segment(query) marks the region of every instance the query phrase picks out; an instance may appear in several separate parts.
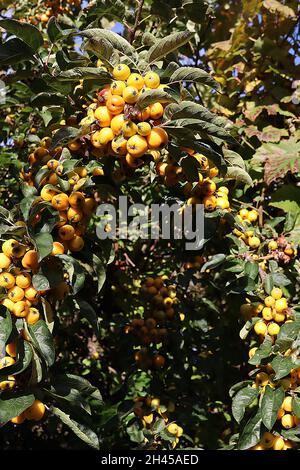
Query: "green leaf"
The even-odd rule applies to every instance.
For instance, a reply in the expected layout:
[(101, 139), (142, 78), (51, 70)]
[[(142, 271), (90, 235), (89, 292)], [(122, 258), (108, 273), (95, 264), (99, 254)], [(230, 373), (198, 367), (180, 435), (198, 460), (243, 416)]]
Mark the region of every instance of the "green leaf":
[(274, 380), (278, 380), (288, 375), (292, 369), (298, 367), (298, 364), (295, 364), (291, 357), (288, 357), (276, 356), (271, 363), (271, 365), (274, 370), (276, 374), (274, 378)]
[(223, 151), (224, 157), (227, 164), (228, 162), (228, 166), (239, 167), (244, 170), (246, 169), (244, 160), (243, 159), (239, 154), (231, 150), (224, 148)]
[(105, 63), (112, 67), (116, 65), (120, 62), (120, 58), (118, 53), (115, 49), (110, 41), (103, 37), (101, 38), (94, 38), (92, 37), (85, 41), (82, 49), (94, 51), (92, 52)]
[(298, 437), (300, 434), (300, 426), (297, 426), (297, 427), (286, 430), (281, 430), (281, 435), (284, 439), (288, 439), (296, 443), (298, 443), (300, 442), (300, 438)]
[(261, 403), (261, 411), (263, 423), (269, 431), (272, 429), (277, 419), (278, 411), (282, 404), (284, 397), (284, 391), (282, 387), (275, 389), (269, 386), (266, 386), (264, 394)]
[(179, 32), (173, 33), (155, 42), (155, 44), (149, 49), (148, 54), (146, 59), (150, 64), (161, 59), (166, 57), (167, 55), (176, 50), (188, 42), (194, 37), (194, 33), (188, 31)]
[(99, 450), (99, 441), (97, 436), (94, 431), (90, 429), (85, 425), (79, 423), (73, 419), (66, 413), (56, 407), (52, 407), (52, 413), (55, 415), (66, 425), (84, 442), (93, 448)]
[(76, 260), (71, 256), (63, 254), (64, 255), (57, 255), (57, 259), (58, 257), (62, 262), (69, 276), (69, 278), (73, 291), (74, 294), (77, 294), (83, 286), (84, 284), (85, 278), (85, 274), (82, 268), (78, 262), (77, 260)]
[(175, 102), (177, 101), (174, 96), (173, 96), (169, 93), (168, 92), (161, 89), (156, 89), (152, 90), (146, 90), (145, 92), (141, 93), (136, 103), (136, 105), (139, 109), (143, 109), (150, 105), (151, 104), (158, 102), (165, 103), (171, 102)]
[(49, 367), (54, 364), (55, 358), (55, 351), (53, 339), (52, 335), (49, 330), (46, 324), (43, 320), (40, 320), (33, 325), (28, 327), (31, 338), (35, 347), (41, 354), (46, 363)]
[(295, 396), (293, 396), (292, 402), (293, 414), (300, 418), (300, 398)]
[(202, 267), (200, 272), (205, 272), (207, 268), (213, 268), (222, 264), (225, 259), (226, 259), (226, 255), (225, 255), (221, 253), (211, 256), (210, 258)]
[(47, 277), (44, 276), (40, 274), (35, 274), (32, 278), (32, 284), (34, 288), (38, 291), (42, 291), (50, 289), (50, 284), (47, 278)]
[(254, 184), (253, 183), (252, 179), (248, 173), (247, 172), (247, 171), (237, 166), (230, 166), (228, 167), (227, 168), (227, 172), (225, 176), (226, 179), (233, 179), (240, 182), (250, 185)]
[(240, 423), (244, 416), (246, 408), (257, 398), (258, 394), (258, 389), (255, 389), (251, 387), (246, 387), (241, 390), (240, 389), (234, 397), (232, 403), (232, 412), (235, 419), (238, 423)]
[(98, 255), (93, 254), (93, 265), (94, 271), (97, 276), (98, 280), (98, 293), (100, 292), (105, 282), (106, 278), (106, 272), (105, 265), (104, 261), (97, 256)]
[(61, 72), (54, 78), (63, 81), (73, 81), (77, 82), (77, 81), (82, 79), (86, 80), (95, 79), (99, 82), (99, 86), (104, 85), (109, 83), (113, 80), (111, 75), (103, 68), (89, 67), (75, 67), (75, 68)]
[(250, 261), (247, 261), (245, 264), (245, 274), (254, 280), (257, 278), (259, 271), (259, 267), (258, 263)]
[(284, 352), (288, 350), (292, 345), (293, 341), (295, 340), (299, 333), (300, 329), (300, 323), (298, 322), (289, 322), (291, 323), (286, 323), (282, 325), (276, 339), (275, 346), (274, 350)]
[(56, 17), (52, 16), (49, 20), (47, 24), (47, 33), (50, 40), (53, 45), (61, 35), (62, 33), (62, 31), (57, 21)]
[(0, 399), (0, 423), (6, 423), (11, 419), (19, 415), (34, 403), (35, 398), (33, 394), (20, 394), (23, 392), (14, 392), (12, 396), (1, 394)]
[(261, 360), (266, 358), (270, 356), (272, 349), (272, 340), (270, 336), (266, 336), (263, 342), (256, 351), (254, 355), (248, 362), (253, 365), (260, 364)]
[(7, 308), (6, 308), (2, 305), (0, 305), (0, 357), (6, 356), (5, 355), (5, 347), (8, 339), (9, 339), (12, 329), (12, 321), (11, 314)]
[(51, 253), (53, 248), (53, 239), (51, 234), (49, 233), (40, 233), (36, 235), (35, 234), (34, 239), (35, 244), (38, 254), (38, 260), (40, 263), (40, 261)]
[(259, 442), (260, 438), (260, 434), (262, 419), (260, 410), (258, 410), (256, 414), (251, 417), (241, 431), (238, 443), (238, 450), (245, 450), (250, 448), (254, 446)]
[(31, 48), (27, 46), (24, 42), (17, 38), (13, 38), (8, 40), (4, 43), (0, 45), (0, 65), (10, 65), (19, 63), (24, 61), (33, 57), (33, 52)]
[(13, 19), (6, 19), (0, 21), (0, 27), (1, 27), (21, 40), (34, 51), (37, 51), (44, 43), (42, 35), (38, 28), (31, 24), (26, 22), (20, 22)]
[(170, 82), (175, 82), (179, 81), (190, 82), (205, 84), (217, 89), (219, 88), (219, 83), (214, 80), (209, 73), (199, 68), (193, 67), (180, 67), (170, 76)]
[(66, 126), (66, 127), (61, 128), (54, 134), (51, 145), (51, 149), (53, 149), (57, 147), (58, 146), (64, 146), (80, 137), (81, 133), (80, 129), (75, 128)]
[(98, 388), (91, 385), (89, 381), (81, 377), (71, 374), (60, 374), (55, 376), (51, 384), (54, 388), (56, 393), (62, 396), (67, 397), (70, 389), (77, 390), (83, 398), (90, 397), (97, 400), (102, 403), (103, 403), (102, 397)]
[(239, 335), (242, 340), (246, 339), (246, 338), (253, 327), (258, 320), (259, 319), (258, 317), (254, 317), (247, 321), (243, 327), (240, 331)]
[(78, 35), (85, 37), (89, 39), (100, 40), (103, 38), (111, 43), (114, 49), (120, 52), (126, 56), (130, 57), (137, 60), (137, 54), (134, 47), (124, 38), (116, 33), (108, 30), (97, 28), (91, 28), (78, 33)]
[(41, 108), (44, 106), (63, 105), (66, 103), (66, 98), (64, 95), (57, 93), (42, 92), (35, 95), (31, 98), (30, 103), (34, 106)]
[(186, 119), (188, 118), (197, 119), (201, 121), (209, 122), (217, 126), (224, 128), (227, 121), (213, 113), (203, 106), (197, 103), (190, 101), (183, 101), (179, 104), (171, 104), (166, 107), (165, 112), (168, 116), (168, 119), (176, 120), (179, 119)]

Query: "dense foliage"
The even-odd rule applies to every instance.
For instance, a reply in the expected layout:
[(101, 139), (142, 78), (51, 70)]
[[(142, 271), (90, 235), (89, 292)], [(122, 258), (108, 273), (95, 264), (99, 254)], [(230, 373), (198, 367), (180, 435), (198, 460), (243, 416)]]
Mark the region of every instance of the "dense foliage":
[[(0, 0), (0, 78), (5, 86), (5, 99), (0, 102), (0, 216), (1, 220), (0, 287), (0, 443), (2, 449), (78, 448), (167, 449), (180, 448), (277, 450), (298, 449), (300, 432), (299, 285), (300, 268), (297, 249), (300, 242), (299, 19), (298, 0), (196, 0), (80, 1), (12, 2)], [(205, 234), (200, 249), (188, 252), (182, 240), (98, 239), (96, 229), (105, 222), (96, 213), (103, 203), (117, 204), (119, 196), (127, 196), (131, 203), (178, 203), (183, 211), (202, 203), (205, 210)]]

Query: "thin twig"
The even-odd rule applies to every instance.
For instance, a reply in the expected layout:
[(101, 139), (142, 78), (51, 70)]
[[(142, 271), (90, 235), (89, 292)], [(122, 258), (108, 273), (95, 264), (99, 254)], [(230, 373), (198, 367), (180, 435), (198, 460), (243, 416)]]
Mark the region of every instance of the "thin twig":
[(135, 22), (132, 30), (130, 30), (130, 37), (129, 42), (132, 44), (135, 38), (135, 37), (138, 27), (139, 26), (142, 13), (142, 9), (144, 4), (144, 0), (137, 0), (138, 4), (138, 9), (137, 9)]

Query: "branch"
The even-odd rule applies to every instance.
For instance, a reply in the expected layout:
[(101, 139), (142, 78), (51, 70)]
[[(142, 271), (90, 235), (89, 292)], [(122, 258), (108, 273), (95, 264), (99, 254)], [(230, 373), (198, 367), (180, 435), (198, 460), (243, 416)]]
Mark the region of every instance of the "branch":
[(135, 38), (136, 33), (139, 25), (142, 13), (142, 9), (144, 4), (144, 0), (137, 0), (138, 2), (138, 8), (136, 13), (136, 17), (133, 29), (131, 30), (130, 31), (130, 35), (129, 42), (132, 44)]

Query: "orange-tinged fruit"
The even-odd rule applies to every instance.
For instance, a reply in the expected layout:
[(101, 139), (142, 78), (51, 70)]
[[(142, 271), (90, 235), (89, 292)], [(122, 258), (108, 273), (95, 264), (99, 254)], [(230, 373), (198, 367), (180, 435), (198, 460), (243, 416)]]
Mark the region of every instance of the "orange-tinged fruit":
[(147, 141), (150, 149), (159, 149), (165, 146), (168, 142), (168, 135), (167, 133), (164, 129), (156, 127), (158, 128), (152, 128), (151, 132), (150, 133), (147, 137)]
[(69, 197), (69, 203), (71, 207), (75, 208), (82, 207), (84, 203), (85, 198), (83, 193), (78, 191), (75, 191), (74, 193), (73, 191)]
[(29, 311), (26, 317), (26, 322), (30, 325), (34, 325), (40, 318), (40, 314), (39, 310), (33, 307), (32, 307), (28, 309), (30, 310)]
[(52, 199), (51, 203), (54, 208), (60, 211), (64, 211), (68, 209), (69, 205), (69, 200), (68, 195), (64, 193), (60, 193), (60, 194), (55, 195)]
[(44, 201), (50, 202), (52, 199), (57, 193), (58, 192), (54, 190), (46, 187), (43, 187), (41, 191), (40, 195)]
[(0, 382), (0, 390), (2, 391), (12, 389), (14, 388), (16, 380), (14, 376), (8, 376), (6, 380)]
[(30, 286), (31, 284), (31, 276), (29, 273), (25, 272), (22, 272), (16, 275), (16, 285), (21, 288), (24, 289)]
[(125, 121), (122, 127), (122, 133), (124, 137), (129, 138), (137, 134), (138, 128), (136, 124), (134, 122), (130, 121)]
[(19, 301), (14, 304), (14, 308), (13, 312), (16, 317), (22, 318), (26, 316), (28, 312), (28, 308), (26, 303), (24, 300), (20, 300), (22, 301)]
[(98, 120), (101, 127), (106, 127), (110, 126), (111, 121), (113, 116), (112, 115), (106, 106), (101, 106), (97, 108), (94, 113), (95, 118)]
[(163, 116), (164, 110), (164, 109), (161, 103), (157, 102), (158, 103), (152, 103), (154, 104), (150, 105), (150, 115), (151, 119), (156, 120), (157, 120)]
[(39, 421), (43, 418), (45, 411), (45, 406), (41, 401), (36, 399), (32, 405), (28, 408), (25, 410), (24, 414), (27, 420)]
[[(125, 105), (125, 101), (123, 97), (122, 96), (114, 95), (110, 95), (107, 100), (106, 105), (110, 113), (114, 115), (122, 113), (123, 110)], [(123, 91), (123, 96), (126, 89), (126, 87)]]
[(25, 420), (26, 419), (24, 415), (24, 413), (21, 414), (15, 417), (10, 420), (13, 424), (22, 424)]
[(115, 116), (114, 116), (111, 121), (110, 126), (112, 130), (115, 135), (119, 135), (120, 134), (124, 123), (125, 123), (124, 114), (120, 114)]
[(74, 223), (80, 222), (82, 219), (83, 215), (81, 211), (81, 210), (74, 208), (70, 207), (67, 213), (68, 217), (68, 220)]
[(126, 155), (127, 151), (127, 139), (120, 135), (112, 140), (111, 147), (114, 153), (118, 155)]
[(16, 343), (12, 342), (8, 344), (7, 343), (5, 350), (8, 355), (14, 358), (17, 356), (17, 352)]
[(65, 250), (64, 245), (61, 243), (56, 241), (54, 242), (53, 243), (53, 248), (51, 254), (52, 256), (64, 254)]
[(25, 289), (25, 296), (29, 301), (33, 301), (33, 300), (37, 299), (38, 295), (38, 291), (32, 286), (31, 286)]
[(22, 266), (27, 269), (29, 269), (36, 270), (38, 266), (38, 255), (36, 251), (34, 250), (29, 250), (24, 256), (22, 260)]
[(285, 444), (283, 439), (279, 436), (275, 436), (273, 443), (273, 449), (276, 450), (283, 450)]
[(69, 249), (73, 252), (78, 252), (82, 250), (84, 246), (84, 241), (82, 237), (75, 235), (75, 236), (69, 243)]

